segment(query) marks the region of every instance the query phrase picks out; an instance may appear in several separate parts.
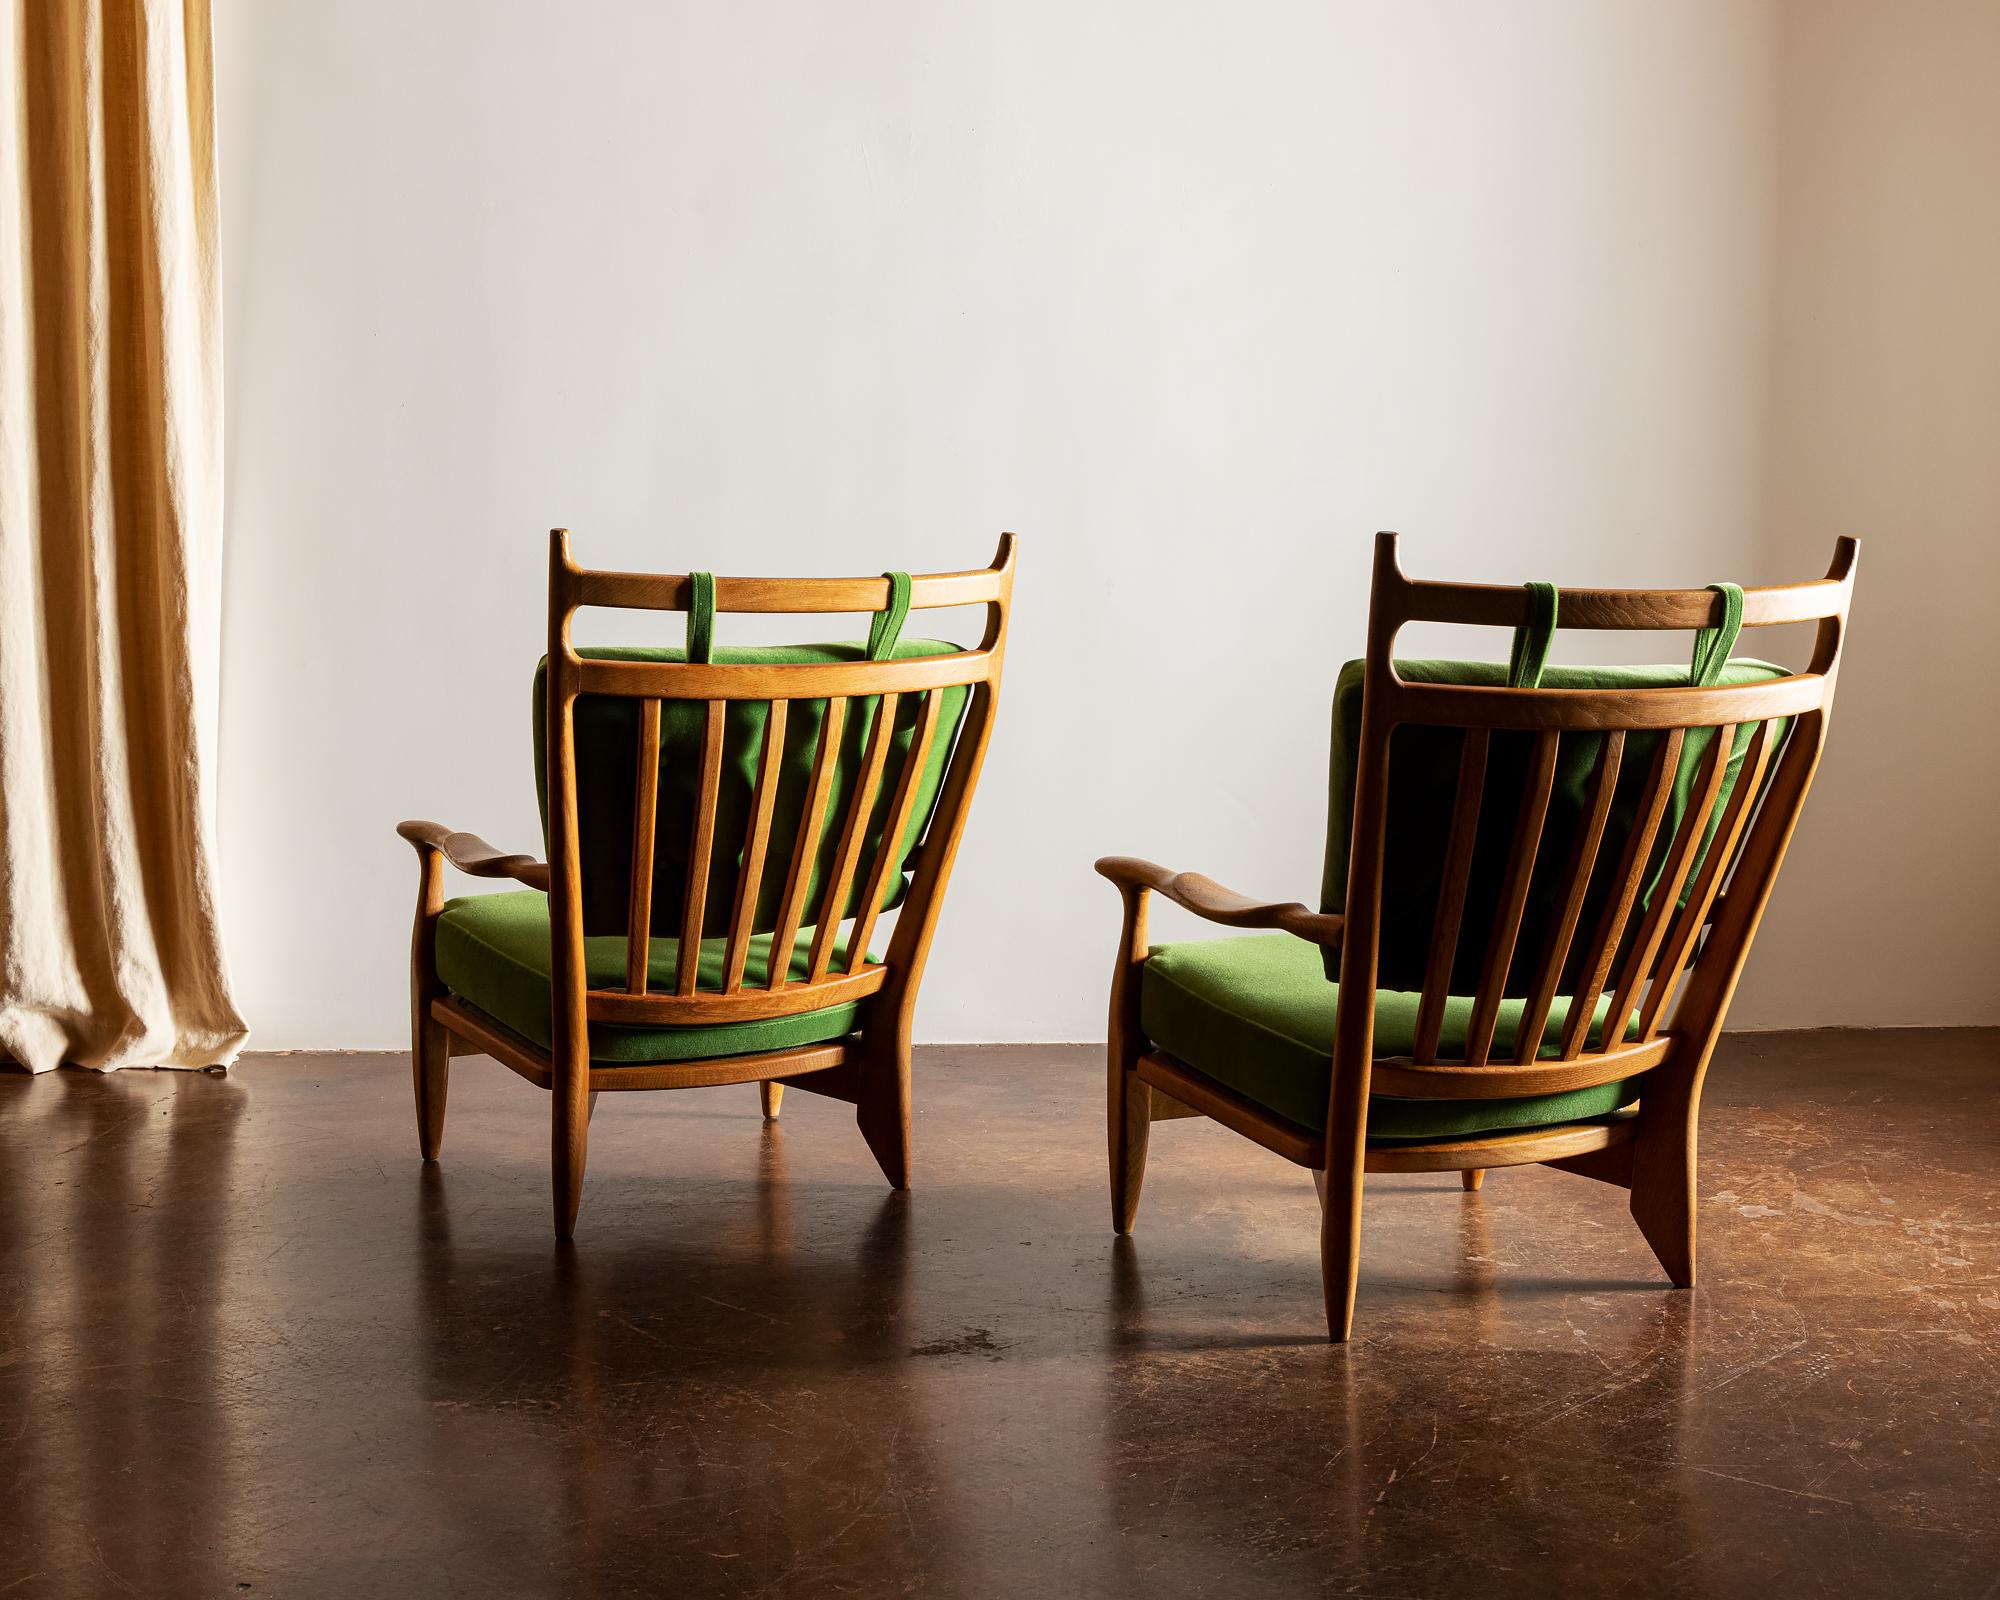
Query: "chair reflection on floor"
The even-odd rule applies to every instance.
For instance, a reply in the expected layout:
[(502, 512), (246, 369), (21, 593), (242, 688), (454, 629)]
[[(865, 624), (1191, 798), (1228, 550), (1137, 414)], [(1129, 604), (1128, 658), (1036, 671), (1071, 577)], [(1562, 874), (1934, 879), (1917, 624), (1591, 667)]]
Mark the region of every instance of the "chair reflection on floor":
[[(1689, 1418), (1698, 1400), (1696, 1304), (1690, 1297), (1606, 1296), (1605, 1303), (1627, 1319), (1621, 1356), (1579, 1343), (1562, 1293), (1522, 1295), (1520, 1280), (1496, 1272), (1490, 1209), (1468, 1192), (1457, 1199), (1461, 1260), (1450, 1313), (1435, 1306), (1437, 1287), (1381, 1309), (1384, 1343), (1317, 1344), (1314, 1360), (1282, 1347), (1255, 1368), (1256, 1405), (1242, 1405), (1241, 1346), (1205, 1350), (1197, 1338), (1158, 1338), (1158, 1305), (1147, 1306), (1144, 1243), (1126, 1235), (1114, 1240), (1105, 1317), (1110, 1342), (1097, 1404), (1102, 1446), (1092, 1472), (1107, 1498), (1091, 1548), (1105, 1553), (1104, 1592), (1141, 1593), (1165, 1560), (1188, 1593), (1425, 1593), (1435, 1589), (1439, 1561), (1463, 1562), (1463, 1549), (1439, 1534), (1440, 1525), (1462, 1523), (1469, 1500), (1482, 1505), (1482, 1524), (1521, 1529), (1521, 1549), (1495, 1545), (1491, 1559), (1505, 1567), (1532, 1553), (1548, 1593), (1600, 1591), (1606, 1551), (1583, 1540), (1545, 1548), (1535, 1539), (1552, 1503), (1590, 1504), (1600, 1497), (1605, 1451), (1624, 1449), (1641, 1428), (1648, 1457), (1678, 1468), (1703, 1445)], [(1699, 1547), (1701, 1476), (1671, 1472), (1670, 1514), (1621, 1535), (1617, 1560), (1623, 1569), (1676, 1562)], [(1438, 1390), (1436, 1362), (1383, 1359), (1418, 1338), (1449, 1338), (1466, 1345), (1466, 1388)], [(1224, 1479), (1233, 1484), (1226, 1499), (1185, 1490)], [(1218, 1361), (1230, 1359), (1234, 1385), (1218, 1384)], [(1267, 1509), (1253, 1520), (1241, 1514), (1249, 1502)]]
[[(509, 1504), (547, 1506), (553, 1524), (538, 1550), (557, 1550), (576, 1580), (641, 1564), (665, 1592), (719, 1560), (754, 1550), (760, 1568), (826, 1540), (827, 1461), (850, 1461), (856, 1478), (925, 1477), (939, 1468), (921, 1461), (900, 1469), (884, 1458), (926, 1449), (918, 1386), (865, 1380), (906, 1359), (915, 1340), (910, 1304), (911, 1219), (908, 1193), (882, 1194), (858, 1238), (844, 1222), (819, 1229), (804, 1190), (790, 1179), (784, 1124), (766, 1121), (748, 1208), (740, 1182), (700, 1185), (675, 1201), (676, 1229), (632, 1244), (602, 1235), (586, 1249), (536, 1247), (485, 1231), (470, 1243), (452, 1227), (449, 1174), (428, 1168), (416, 1270), (423, 1325), (439, 1335), (425, 1350), (429, 1401), (449, 1420), (432, 1442), (434, 1480), (451, 1486), (436, 1515), (504, 1526)], [(845, 1561), (900, 1571), (921, 1563), (920, 1534), (900, 1515), (855, 1520)], [(711, 1505), (715, 1518), (698, 1551), (676, 1539), (687, 1569), (660, 1563), (661, 1527), (633, 1507)], [(834, 1388), (860, 1376), (866, 1394), (833, 1401)], [(732, 1419), (720, 1450), (712, 1426), (719, 1413)], [(559, 1429), (561, 1449), (549, 1450), (546, 1429)]]

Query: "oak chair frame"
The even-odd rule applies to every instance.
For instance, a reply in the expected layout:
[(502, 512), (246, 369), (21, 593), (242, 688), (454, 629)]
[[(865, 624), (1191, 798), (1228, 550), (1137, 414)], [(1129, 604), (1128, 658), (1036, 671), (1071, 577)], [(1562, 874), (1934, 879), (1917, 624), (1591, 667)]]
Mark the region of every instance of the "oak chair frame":
[[(1152, 1121), (1203, 1115), (1314, 1172), (1323, 1202), (1321, 1257), (1330, 1338), (1352, 1335), (1365, 1172), (1458, 1171), (1474, 1191), (1488, 1168), (1541, 1163), (1626, 1189), (1638, 1227), (1676, 1288), (1695, 1283), (1697, 1125), (1702, 1085), (1722, 1024), (1824, 749), (1858, 552), (1856, 540), (1840, 538), (1825, 580), (1743, 591), (1745, 628), (1816, 622), (1812, 660), (1803, 672), (1743, 685), (1629, 690), (1477, 687), (1406, 682), (1395, 671), (1392, 646), (1405, 623), (1432, 622), (1518, 628), (1531, 621), (1526, 589), (1407, 579), (1398, 562), (1395, 534), (1376, 537), (1346, 905), (1339, 915), (1238, 895), (1203, 877), (1123, 856), (1096, 863), (1123, 896), (1123, 922), (1111, 993), (1108, 1054), (1108, 1148), (1114, 1230), (1129, 1233), (1138, 1207)], [(1340, 952), (1340, 995), (1375, 994), (1391, 734), (1406, 724), (1465, 730), (1466, 736), (1412, 1057), (1375, 1059), (1373, 1003), (1337, 1006), (1326, 1133), (1291, 1123), (1151, 1045), (1139, 1019), (1150, 893), (1224, 926), (1278, 930)], [(1487, 752), (1495, 730), (1534, 734), (1527, 780), (1462, 1058), (1439, 1059), (1438, 1042), (1470, 875)], [(1587, 814), (1565, 860), (1560, 915), (1543, 950), (1509, 1060), (1492, 1060), (1495, 1029), (1547, 811), (1561, 733), (1603, 733)], [(1571, 1126), (1370, 1148), (1365, 1138), (1369, 1093), (1462, 1100), (1558, 1093), (1645, 1074), (1638, 1106)], [(1626, 842), (1589, 944), (1555, 1059), (1538, 1059), (1559, 981), (1577, 936), (1628, 733), (1660, 731), (1638, 824)], [(1562, 590), (1560, 626), (1588, 630), (1698, 630), (1722, 623), (1724, 599), (1712, 590)], [(1666, 838), (1658, 886), (1644, 909), (1640, 894), (1688, 730), (1714, 728), (1682, 821)], [(1736, 728), (1756, 724), (1706, 853), (1699, 844), (1720, 795)], [(1610, 999), (1599, 1042), (1590, 1044), (1600, 995)]]
[[(420, 1151), (427, 1162), (440, 1153), (451, 1056), (487, 1054), (551, 1095), (555, 1233), (573, 1238), (586, 1165), (588, 1124), (599, 1093), (757, 1083), (766, 1117), (776, 1117), (788, 1085), (855, 1105), (860, 1132), (892, 1187), (907, 1188), (910, 1169), (910, 1048), (914, 1002), (992, 728), (1007, 638), (1016, 539), (1005, 533), (989, 569), (912, 577), (910, 611), (983, 604), (987, 614), (980, 644), (940, 655), (803, 664), (614, 661), (581, 657), (570, 641), (572, 618), (583, 607), (686, 612), (694, 597), (691, 577), (585, 570), (572, 562), (567, 529), (551, 530), (546, 721), (549, 861), (501, 852), (475, 836), (421, 820), (398, 825), (421, 862), (411, 959), (413, 1072)], [(508, 879), (550, 894), (552, 1047), (546, 1051), (444, 990), (434, 958), (446, 863), (471, 876)], [(641, 707), (624, 988), (589, 988), (586, 978), (574, 734), (575, 704), (584, 694), (634, 698)], [(673, 992), (648, 991), (662, 701), (702, 702), (706, 706)], [(775, 1051), (651, 1065), (594, 1065), (589, 1056), (589, 1024), (708, 1025), (795, 1014), (867, 999), (858, 1030), (842, 1039)], [(697, 988), (729, 701), (770, 703), (719, 990)], [(797, 838), (777, 846), (791, 855), (764, 983), (745, 983), (745, 965), (768, 855), (789, 701), (827, 701)], [(851, 613), (889, 610), (894, 592), (890, 579), (715, 578), (717, 613)], [(964, 686), (969, 693), (923, 838), (902, 863), (909, 885), (882, 961), (866, 956), (940, 721), (944, 690)], [(828, 814), (849, 702), (880, 697), (845, 814)], [(867, 820), (884, 791), (891, 809), (846, 943), (838, 942), (844, 918), (825, 912), (848, 905), (866, 850)], [(909, 755), (892, 775), (888, 755), (901, 700), (922, 697)], [(829, 835), (839, 841), (813, 920), (807, 922), (814, 864)], [(807, 978), (790, 977), (790, 952), (803, 924), (814, 927)]]

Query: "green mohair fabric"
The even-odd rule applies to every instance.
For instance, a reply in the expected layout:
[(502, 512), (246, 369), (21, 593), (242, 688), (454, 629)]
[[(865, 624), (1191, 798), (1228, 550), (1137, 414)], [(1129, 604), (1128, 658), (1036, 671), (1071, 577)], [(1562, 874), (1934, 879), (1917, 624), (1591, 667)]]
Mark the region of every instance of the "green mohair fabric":
[[(574, 714), (583, 921), (587, 935), (623, 933), (628, 913), (632, 859), (632, 809), (637, 777), (639, 702), (630, 697), (582, 696)], [(700, 770), (705, 708), (700, 702), (663, 702), (652, 904), (655, 934), (678, 934)], [(727, 706), (715, 835), (703, 935), (724, 933), (734, 903), (769, 713), (768, 701), (731, 701)], [(789, 704), (778, 792), (753, 929), (762, 932), (775, 927), (828, 703), (823, 700), (793, 700)], [(941, 714), (881, 910), (899, 904), (907, 889), (903, 868), (929, 824), (969, 692), (961, 685), (942, 690)], [(849, 700), (829, 806), (810, 881), (814, 897), (831, 871), (844, 815), (858, 780), (879, 699)], [(920, 711), (918, 695), (901, 696), (886, 763), (843, 919), (858, 913), (893, 798), (894, 782), (911, 747)], [(864, 643), (715, 648), (715, 664), (816, 664), (867, 659)], [(535, 672), (532, 713), (536, 783), (547, 838), (546, 658)], [(687, 658), (681, 648), (586, 647), (577, 652), (587, 660), (679, 663)], [(903, 639), (893, 648), (896, 659), (951, 654), (962, 647), (940, 640)]]
[[(1141, 972), (1141, 1024), (1149, 1038), (1167, 1053), (1273, 1112), (1316, 1132), (1326, 1128), (1338, 986), (1326, 980), (1316, 946), (1283, 933), (1156, 946)], [(1553, 1125), (1608, 1113), (1637, 1100), (1638, 1078), (1571, 1092), (1506, 1100), (1424, 1100), (1372, 1095), (1367, 1119), (1370, 1141), (1427, 1140)], [(1377, 991), (1373, 1053), (1377, 1059), (1412, 1054), (1421, 996), (1410, 991)], [(1440, 1054), (1462, 1052), (1473, 1001), (1456, 996), (1446, 1004)], [(1525, 1002), (1511, 999), (1501, 1006), (1493, 1048), (1495, 1057), (1509, 1056)], [(1551, 1011), (1541, 1055), (1555, 1055), (1568, 1007), (1559, 998)]]
[[(439, 976), (447, 990), (546, 1050), (551, 1045), (551, 953), (547, 896), (539, 891), (523, 890), (456, 898), (447, 903), (437, 923), (435, 949)], [(629, 1065), (687, 1061), (776, 1050), (840, 1038), (858, 1028), (866, 1000), (793, 1015), (706, 1026), (648, 1027), (593, 1022), (590, 1027), (590, 1054), (596, 1063)], [(626, 939), (622, 934), (585, 937), (586, 980), (591, 987), (623, 988), (626, 975)], [(649, 946), (649, 988), (671, 993), (677, 978), (678, 940), (654, 937)], [(696, 986), (719, 991), (726, 954), (725, 939), (703, 939)], [(761, 987), (769, 972), (771, 934), (752, 938), (744, 975), (745, 986)], [(791, 979), (808, 975), (812, 928), (801, 930), (788, 968)], [(836, 944), (836, 962), (845, 958)]]
[[(1465, 739), (1461, 730), (1405, 725), (1391, 734), (1378, 980), (1391, 991), (1422, 987)], [(1501, 730), (1491, 735), (1475, 851), (1451, 985), (1456, 994), (1476, 991), (1510, 850), (1535, 735)], [(1522, 993), (1544, 952), (1567, 888), (1568, 846), (1584, 825), (1603, 734), (1565, 733), (1559, 743), (1555, 778), (1506, 992)], [(1345, 905), (1366, 664), (1349, 661), (1339, 675), (1333, 700), (1327, 843), (1321, 909), (1340, 913)], [(1590, 933), (1613, 889), (1620, 856), (1637, 823), (1641, 799), (1662, 734), (1628, 733), (1612, 806), (1561, 987), (1574, 990)], [(1688, 666), (1549, 666), (1540, 675), (1541, 688), (1622, 690), (1686, 687)], [(1655, 840), (1643, 903), (1649, 902), (1662, 859), (1688, 806), (1714, 731), (1696, 728), (1685, 736), (1669, 807)], [(1408, 682), (1503, 687), (1510, 669), (1499, 663), (1415, 660), (1396, 662), (1397, 673)], [(1700, 853), (1706, 852), (1755, 729), (1745, 724), (1735, 734), (1723, 790), (1705, 826)], [(1718, 685), (1737, 685), (1787, 676), (1786, 667), (1738, 658), (1721, 667)], [(1323, 977), (1338, 979), (1339, 953), (1323, 955)]]

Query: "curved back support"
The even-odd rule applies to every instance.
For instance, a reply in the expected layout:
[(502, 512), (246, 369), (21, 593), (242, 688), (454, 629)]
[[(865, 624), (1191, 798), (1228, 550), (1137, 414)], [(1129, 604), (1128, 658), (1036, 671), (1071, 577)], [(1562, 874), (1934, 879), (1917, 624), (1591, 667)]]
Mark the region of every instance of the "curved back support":
[[(1677, 1042), (1711, 1048), (1824, 746), (1858, 546), (1841, 538), (1825, 580), (1741, 592), (1744, 628), (1817, 621), (1815, 648), (1807, 670), (1712, 687), (1521, 687), (1406, 681), (1392, 655), (1397, 632), (1408, 622), (1472, 623), (1517, 630), (1532, 620), (1535, 597), (1528, 589), (1409, 580), (1400, 570), (1393, 533), (1377, 538), (1346, 889), (1333, 1092), (1451, 1098), (1551, 1093), (1625, 1078), (1658, 1064)], [(1384, 880), (1385, 840), (1398, 825), (1390, 778), (1411, 737), (1436, 740), (1432, 729), (1458, 739), (1457, 780), (1419, 921), (1420, 943), (1384, 941), (1384, 908), (1401, 890)], [(1730, 601), (1715, 590), (1562, 590), (1559, 626), (1595, 630), (1700, 630), (1719, 626)], [(1382, 987), (1422, 989), (1415, 1052), (1403, 1061), (1372, 1061), (1372, 1006), (1344, 1003)], [(1547, 829), (1558, 769), (1587, 775), (1558, 811), (1564, 825)], [(1447, 1002), (1456, 996), (1464, 1043), (1445, 1050)]]
[[(1014, 536), (1004, 535), (991, 568), (907, 579), (911, 610), (984, 604), (987, 624), (977, 647), (878, 659), (799, 659), (782, 661), (622, 659), (635, 653), (580, 653), (570, 640), (571, 619), (582, 606), (686, 612), (711, 585), (715, 612), (814, 613), (888, 612), (901, 597), (892, 578), (777, 579), (612, 573), (576, 567), (565, 529), (551, 532), (548, 654), (542, 691), (556, 1047), (579, 1044), (589, 1020), (659, 1026), (730, 1022), (821, 1009), (887, 990), (883, 1000), (907, 1017), (988, 739), (1001, 674), (1013, 577)], [(578, 707), (593, 697), (624, 703), (607, 725), (633, 739), (628, 772), (630, 840), (606, 855), (630, 881), (586, 886), (579, 814)], [(627, 938), (623, 988), (587, 987), (584, 938), (606, 920)], [(686, 734), (666, 742), (692, 766), (676, 806), (661, 795), (663, 723)], [(677, 941), (671, 990), (655, 989), (649, 970), (654, 933), (669, 929)], [(868, 946), (881, 910), (902, 904), (886, 958), (869, 960)], [(793, 755), (809, 765), (785, 784), (788, 724)], [(724, 803), (725, 762), (743, 780)], [(654, 905), (656, 883), (666, 883), (678, 905)], [(802, 974), (792, 956), (810, 929)], [(687, 837), (663, 841), (662, 818)], [(611, 815), (593, 794), (592, 819)], [(671, 852), (674, 870), (655, 872)]]

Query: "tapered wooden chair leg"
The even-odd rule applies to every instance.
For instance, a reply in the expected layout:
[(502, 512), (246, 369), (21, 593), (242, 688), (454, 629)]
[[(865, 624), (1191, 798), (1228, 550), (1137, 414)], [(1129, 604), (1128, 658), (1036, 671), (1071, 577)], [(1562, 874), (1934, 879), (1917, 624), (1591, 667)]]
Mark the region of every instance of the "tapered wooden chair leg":
[(448, 1087), (449, 1045), (447, 1030), (431, 1015), (432, 1000), (444, 992), (435, 967), (435, 924), (443, 905), (443, 858), (437, 849), (418, 843), (420, 877), (411, 949), (412, 1066), (420, 1152), (424, 1162), (436, 1161), (441, 1147)]
[(909, 1188), (910, 1160), (910, 1068), (908, 1042), (900, 1040), (893, 1045), (868, 1052), (862, 1064), (856, 1118), (859, 1129), (892, 1189), (903, 1190)]
[(1314, 1174), (1321, 1187), (1323, 1213), (1321, 1245), (1323, 1286), (1330, 1341), (1338, 1343), (1350, 1339), (1357, 1295), (1361, 1214), (1364, 1174), (1358, 1162), (1349, 1170)]
[(1151, 1118), (1151, 1088), (1128, 1069), (1117, 1053), (1112, 1054), (1109, 1071), (1107, 1131), (1112, 1218), (1115, 1234), (1130, 1234), (1140, 1200), (1148, 1153)]
[(779, 1116), (785, 1085), (774, 1080), (764, 1080), (758, 1085), (763, 1116), (768, 1120), (776, 1120)]
[(448, 1037), (445, 1028), (426, 1015), (419, 1015), (413, 1023), (413, 1076), (417, 1125), (422, 1159), (427, 1162), (437, 1161), (441, 1147), (447, 1100), (449, 1065)]
[(1695, 1282), (1695, 1237), (1696, 1225), (1692, 1173), (1681, 1183), (1663, 1183), (1633, 1188), (1630, 1212), (1671, 1283), (1678, 1288), (1692, 1288)]
[(1696, 1134), (1693, 1103), (1671, 1083), (1662, 1083), (1661, 1092), (1642, 1104), (1640, 1126), (1633, 1142), (1630, 1212), (1670, 1281), (1678, 1288), (1691, 1288), (1695, 1282), (1696, 1198)]
[(1461, 1173), (1462, 1186), (1465, 1191), (1472, 1192), (1479, 1191), (1482, 1187), (1486, 1169), (1464, 1169)]
[(1111, 987), (1107, 1040), (1107, 1135), (1113, 1232), (1121, 1236), (1131, 1232), (1141, 1194), (1148, 1152), (1153, 1103), (1152, 1090), (1133, 1071), (1147, 1044), (1140, 1013), (1143, 969), (1150, 950), (1148, 932), (1149, 890), (1131, 883), (1119, 883), (1124, 908), (1120, 944)]
[(564, 1241), (573, 1238), (581, 1201), (587, 1154), (590, 1096), (587, 1089), (587, 1075), (577, 1074), (572, 1082), (565, 1083), (565, 1074), (558, 1068), (552, 1093), (552, 1153), (554, 1220), (556, 1236)]

